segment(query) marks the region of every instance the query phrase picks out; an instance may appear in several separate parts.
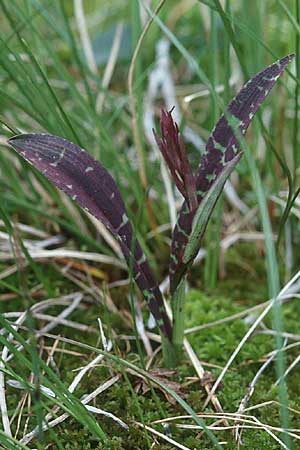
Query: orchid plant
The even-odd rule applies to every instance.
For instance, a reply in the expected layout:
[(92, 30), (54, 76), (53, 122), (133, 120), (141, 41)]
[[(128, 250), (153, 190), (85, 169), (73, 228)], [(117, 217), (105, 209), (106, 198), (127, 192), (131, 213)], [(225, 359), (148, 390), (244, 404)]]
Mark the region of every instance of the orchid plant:
[(206, 226), (226, 181), (242, 156), (240, 137), (244, 136), (254, 115), (294, 55), (289, 55), (272, 64), (249, 80), (229, 105), (211, 133), (197, 171), (194, 175), (177, 125), (173, 120), (171, 111), (161, 111), (161, 136), (154, 132), (156, 141), (169, 169), (174, 182), (184, 198), (172, 236), (169, 271), (170, 285), (170, 300), (172, 308), (172, 319), (168, 316), (161, 291), (144, 253), (135, 235), (119, 190), (113, 178), (98, 161), (77, 145), (59, 137), (48, 134), (23, 134), (12, 137), (8, 142), (17, 152), (55, 185), (66, 193), (73, 200), (105, 225), (118, 241), (128, 266), (132, 270), (133, 276), (155, 319), (161, 335), (165, 365), (174, 366), (180, 357), (184, 334), (184, 307), (186, 276), (198, 252)]

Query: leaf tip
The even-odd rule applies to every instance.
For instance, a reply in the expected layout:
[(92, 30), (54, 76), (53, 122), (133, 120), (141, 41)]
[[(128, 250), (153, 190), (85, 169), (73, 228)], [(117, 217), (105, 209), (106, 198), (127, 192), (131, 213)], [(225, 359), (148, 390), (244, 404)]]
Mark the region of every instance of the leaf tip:
[(26, 141), (34, 136), (33, 134), (17, 134), (8, 139), (8, 144), (14, 148), (17, 149), (19, 148), (20, 144), (25, 143)]
[(282, 69), (286, 69), (285, 68), (295, 57), (296, 56), (295, 53), (290, 53), (292, 54), (287, 55), (284, 57), (278, 60), (277, 63)]
[(287, 57), (289, 60), (290, 61), (294, 59), (296, 55), (295, 53), (290, 53), (292, 54), (287, 55)]

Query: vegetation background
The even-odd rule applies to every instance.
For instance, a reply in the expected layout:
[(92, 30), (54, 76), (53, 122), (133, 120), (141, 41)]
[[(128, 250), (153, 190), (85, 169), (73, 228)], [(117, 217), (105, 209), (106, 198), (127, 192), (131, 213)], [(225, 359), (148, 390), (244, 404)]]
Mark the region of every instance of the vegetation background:
[[(299, 228), (300, 204), (296, 196), (299, 185), (299, 77), (300, 0), (256, 0), (160, 0), (83, 0), (0, 0), (0, 72), (0, 294), (1, 350), (0, 371), (1, 447), (11, 449), (199, 449), (224, 448), (298, 449), (300, 436), (299, 367)], [(18, 132), (47, 132), (67, 138), (91, 152), (116, 178), (139, 238), (163, 289), (167, 272), (171, 231), (181, 199), (174, 189), (153, 140), (151, 128), (158, 125), (160, 107), (173, 108), (195, 169), (211, 130), (227, 103), (247, 79), (273, 61), (294, 51), (297, 56), (258, 113), (247, 135), (248, 149), (218, 205), (189, 281), (190, 291), (187, 304), (185, 359), (175, 372), (163, 370), (157, 332), (149, 329), (149, 316), (128, 275), (118, 247), (103, 228), (14, 154), (5, 140)], [(212, 402), (205, 401), (217, 379), (218, 388)], [(271, 309), (269, 299), (277, 299)]]

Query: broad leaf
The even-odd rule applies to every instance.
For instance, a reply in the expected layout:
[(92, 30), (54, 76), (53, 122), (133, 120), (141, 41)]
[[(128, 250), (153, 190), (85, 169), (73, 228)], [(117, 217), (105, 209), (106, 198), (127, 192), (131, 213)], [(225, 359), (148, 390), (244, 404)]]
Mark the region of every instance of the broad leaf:
[[(269, 66), (248, 81), (227, 108), (226, 113), (221, 116), (207, 142), (205, 153), (202, 158), (196, 174), (197, 200), (200, 205), (204, 197), (210, 188), (227, 166), (240, 151), (240, 146), (238, 140), (239, 135), (244, 135), (251, 121), (257, 110), (262, 103), (289, 62), (293, 59), (294, 55), (289, 55)], [(193, 222), (196, 211), (191, 211), (187, 202), (184, 202), (180, 212), (177, 224), (173, 232), (170, 264), (169, 271), (171, 292), (174, 292), (181, 278), (186, 272), (189, 266), (193, 261), (195, 254), (189, 259), (187, 258), (186, 249), (187, 243), (192, 230)]]
[(121, 195), (113, 178), (98, 161), (77, 145), (59, 137), (46, 134), (25, 134), (16, 136), (9, 140), (9, 144), (25, 159), (52, 182), (56, 186), (62, 190), (84, 209), (101, 221), (118, 240), (129, 267), (132, 267), (134, 279), (147, 301), (150, 309), (162, 332), (167, 338), (171, 339), (171, 326), (165, 310), (162, 296), (146, 258), (139, 244), (134, 236), (132, 227), (127, 215)]

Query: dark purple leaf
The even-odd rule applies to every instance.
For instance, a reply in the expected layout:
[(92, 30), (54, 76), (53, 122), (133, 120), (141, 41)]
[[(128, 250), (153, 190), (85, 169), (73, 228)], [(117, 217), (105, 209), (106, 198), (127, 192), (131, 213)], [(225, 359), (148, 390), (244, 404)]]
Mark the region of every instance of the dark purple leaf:
[[(227, 108), (226, 113), (221, 116), (208, 140), (205, 151), (196, 174), (197, 199), (199, 204), (213, 183), (221, 174), (223, 169), (237, 154), (240, 150), (238, 139), (239, 134), (244, 135), (254, 115), (284, 70), (287, 65), (294, 57), (294, 55), (289, 55), (269, 66), (248, 81)], [(191, 211), (187, 202), (184, 203), (180, 212), (177, 224), (173, 232), (170, 266), (169, 271), (171, 292), (175, 290), (181, 278), (186, 273), (193, 260), (183, 263), (183, 257), (188, 239), (192, 229), (192, 225), (195, 214), (195, 210)]]
[(149, 304), (150, 309), (160, 328), (167, 338), (171, 339), (171, 326), (164, 307), (163, 299), (147, 260), (139, 244), (134, 236), (132, 227), (127, 215), (121, 195), (113, 178), (98, 161), (77, 145), (59, 137), (46, 134), (26, 134), (16, 136), (9, 140), (9, 144), (25, 159), (52, 182), (56, 186), (62, 190), (84, 209), (101, 221), (119, 241), (128, 266), (132, 268), (135, 281)]

